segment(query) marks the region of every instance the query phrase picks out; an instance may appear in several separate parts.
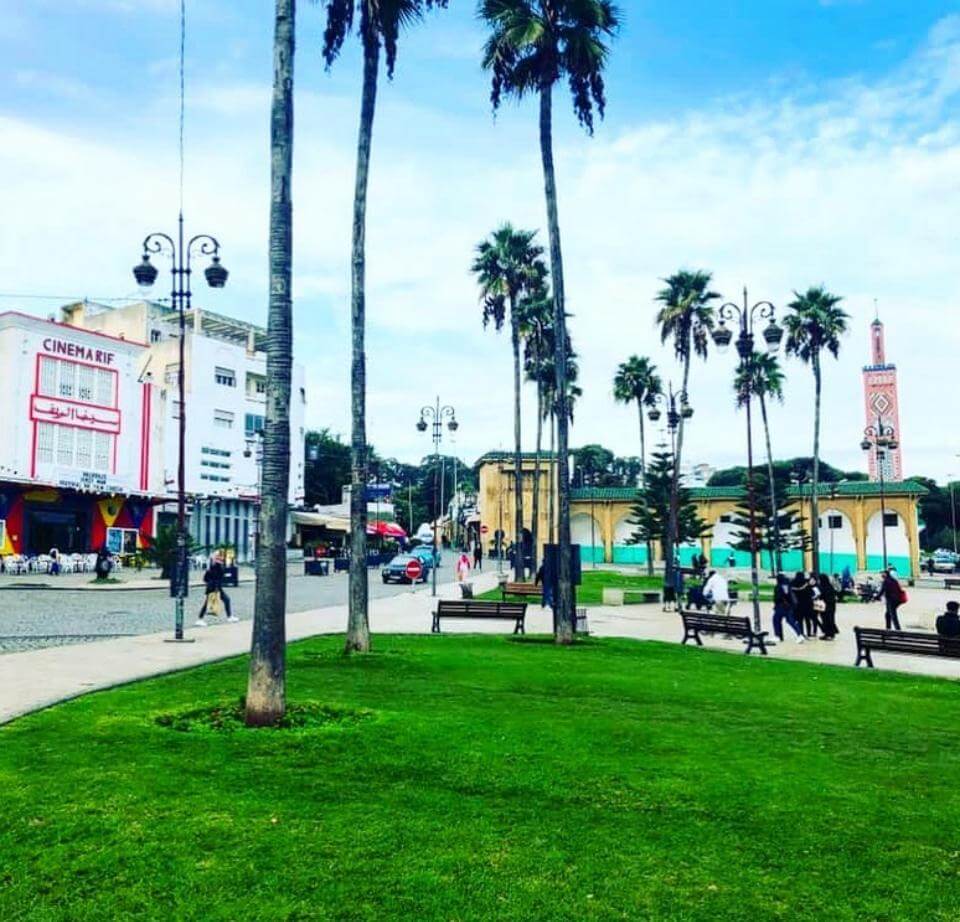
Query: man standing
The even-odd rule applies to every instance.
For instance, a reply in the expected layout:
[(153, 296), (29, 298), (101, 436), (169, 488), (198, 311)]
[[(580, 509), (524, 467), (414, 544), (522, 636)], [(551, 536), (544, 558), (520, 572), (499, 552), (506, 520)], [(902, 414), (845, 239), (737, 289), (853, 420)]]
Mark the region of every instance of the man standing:
[(478, 539), (475, 543), (473, 553), (474, 565), (474, 569), (478, 571), (482, 570), (483, 549), (481, 541)]
[(897, 577), (897, 572), (893, 567), (889, 567), (885, 572), (881, 588), (881, 594), (885, 603), (885, 621), (886, 629), (900, 631), (901, 627), (898, 616), (898, 608), (907, 600), (906, 595)]

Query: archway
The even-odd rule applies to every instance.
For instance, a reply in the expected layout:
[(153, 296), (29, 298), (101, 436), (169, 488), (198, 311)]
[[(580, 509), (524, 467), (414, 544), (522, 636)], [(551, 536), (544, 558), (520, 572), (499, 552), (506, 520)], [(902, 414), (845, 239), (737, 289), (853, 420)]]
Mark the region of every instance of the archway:
[(896, 568), (901, 576), (914, 576), (909, 543), (905, 524), (901, 516), (896, 512), (888, 510), (886, 514), (886, 529), (882, 524), (882, 513), (878, 510), (871, 515), (867, 523), (866, 548), (866, 565), (868, 570), (875, 571), (881, 570), (884, 562), (883, 551), (884, 530), (885, 531), (888, 565)]
[(580, 555), (583, 562), (595, 562), (600, 563), (604, 561), (604, 551), (602, 531), (599, 522), (588, 514), (584, 513), (578, 513), (571, 516), (570, 524), (571, 530), (571, 542), (580, 545)]
[(626, 514), (615, 524), (613, 540), (613, 562), (625, 564), (647, 564), (648, 555), (646, 543), (631, 543), (637, 526), (630, 523), (630, 514)]
[(847, 516), (837, 509), (829, 508), (821, 511), (818, 529), (820, 555), (819, 568), (820, 572), (833, 574), (840, 573), (848, 566), (853, 574), (858, 570), (856, 542), (852, 522)]
[(741, 528), (733, 522), (734, 513), (727, 513), (720, 515), (712, 527), (712, 539), (710, 564), (714, 567), (727, 567), (731, 565), (731, 557), (733, 566), (738, 567), (750, 567), (750, 555), (748, 551), (735, 549), (735, 545), (741, 541)]

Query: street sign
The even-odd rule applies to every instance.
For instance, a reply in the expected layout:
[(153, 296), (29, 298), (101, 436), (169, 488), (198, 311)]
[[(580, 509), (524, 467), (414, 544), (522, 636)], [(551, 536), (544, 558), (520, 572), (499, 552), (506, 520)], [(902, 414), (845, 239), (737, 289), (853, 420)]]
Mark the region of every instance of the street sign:
[(489, 531), (489, 527), (486, 525), (482, 525), (480, 529), (481, 534), (487, 534)]
[(415, 582), (422, 577), (423, 567), (421, 563), (418, 559), (412, 559), (405, 565), (405, 575), (413, 582)]

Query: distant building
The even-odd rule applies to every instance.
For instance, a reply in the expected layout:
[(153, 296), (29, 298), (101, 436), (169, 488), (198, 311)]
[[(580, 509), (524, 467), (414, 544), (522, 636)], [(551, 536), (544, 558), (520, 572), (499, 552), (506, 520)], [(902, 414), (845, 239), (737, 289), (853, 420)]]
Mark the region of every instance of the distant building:
[[(194, 307), (186, 313), (185, 365), (186, 429), (186, 456), (185, 477), (190, 513), (189, 529), (194, 540), (206, 549), (228, 544), (235, 548), (240, 561), (255, 557), (256, 520), (260, 493), (260, 435), (264, 422), (266, 381), (265, 328)], [(160, 392), (165, 436), (163, 443), (163, 468), (167, 494), (175, 494), (177, 485), (179, 404), (177, 394), (179, 323), (177, 311), (166, 305), (142, 300), (117, 308), (86, 301), (63, 306), (61, 313), (66, 324), (148, 344), (149, 354), (143, 370)], [(303, 366), (293, 365), (290, 412), (291, 442), (289, 502), (301, 506), (304, 495), (304, 419), (306, 399)], [(161, 514), (162, 521), (173, 522), (175, 505), (168, 505)]]
[[(885, 480), (898, 481), (902, 480), (902, 440), (900, 427), (898, 386), (896, 365), (886, 362), (883, 324), (877, 317), (870, 326), (871, 352), (871, 363), (863, 367), (864, 402), (866, 425), (875, 428), (879, 421), (885, 427), (891, 427), (894, 431), (898, 446), (894, 449), (885, 449), (880, 460)], [(878, 457), (876, 451), (870, 450), (868, 459), (870, 480), (879, 480)]]

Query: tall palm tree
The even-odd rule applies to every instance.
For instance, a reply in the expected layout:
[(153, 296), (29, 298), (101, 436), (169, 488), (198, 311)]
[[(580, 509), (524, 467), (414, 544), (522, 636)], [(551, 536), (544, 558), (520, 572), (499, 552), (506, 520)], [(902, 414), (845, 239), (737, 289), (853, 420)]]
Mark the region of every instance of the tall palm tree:
[(592, 133), (594, 107), (602, 118), (605, 104), (603, 73), (609, 50), (604, 42), (616, 32), (620, 13), (610, 0), (481, 0), (478, 12), (492, 30), (483, 51), (483, 67), (492, 73), (491, 102), (496, 111), (504, 95), (520, 98), (533, 92), (539, 95), (539, 134), (548, 222), (555, 325), (557, 332), (556, 373), (559, 402), (557, 475), (559, 480), (558, 541), (557, 643), (569, 643), (573, 641), (574, 618), (570, 563), (570, 490), (568, 460), (567, 364), (564, 279), (552, 137), (552, 96), (554, 85), (565, 79), (569, 82), (575, 115), (588, 132)]
[(754, 352), (745, 363), (739, 365), (734, 384), (738, 407), (743, 408), (753, 396), (757, 399), (761, 410), (766, 448), (774, 549), (772, 560), (775, 573), (779, 574), (782, 569), (779, 523), (779, 512), (776, 501), (776, 489), (767, 405), (768, 397), (783, 403), (783, 384), (785, 376), (775, 355)]
[(427, 7), (446, 7), (446, 0), (326, 0), (327, 19), (323, 42), (323, 55), (328, 68), (337, 59), (357, 17), (363, 53), (363, 71), (353, 211), (351, 321), (352, 329), (351, 398), (352, 422), (351, 453), (351, 552), (349, 574), (349, 609), (345, 652), (367, 652), (370, 648), (368, 609), (368, 576), (366, 563), (367, 481), (365, 316), (365, 242), (367, 191), (381, 45), (384, 49), (387, 77), (393, 78), (400, 29), (419, 20)]
[(532, 568), (535, 574), (538, 569), (540, 503), (540, 490), (542, 470), (542, 456), (543, 424), (547, 417), (543, 375), (544, 361), (552, 345), (552, 299), (545, 283), (540, 291), (525, 302), (521, 320), (521, 334), (524, 340), (525, 378), (535, 384), (537, 396), (537, 408), (532, 507)]
[[(649, 358), (633, 355), (625, 362), (619, 365), (614, 378), (614, 401), (626, 404), (636, 402), (638, 411), (641, 449), (640, 462), (642, 486), (646, 486), (646, 469), (644, 407), (654, 406), (657, 398), (662, 392), (662, 383), (655, 366)], [(652, 542), (647, 540), (647, 564), (648, 574), (653, 574)]]
[(692, 414), (688, 399), (689, 375), (692, 355), (696, 354), (705, 359), (708, 352), (708, 343), (714, 324), (714, 312), (710, 302), (720, 297), (718, 293), (710, 290), (711, 273), (701, 270), (682, 270), (663, 280), (667, 286), (655, 297), (662, 305), (657, 312), (656, 319), (663, 344), (672, 339), (675, 356), (682, 364), (681, 410), (677, 433), (671, 492), (670, 513), (668, 517), (667, 540), (665, 544), (665, 577), (667, 585), (673, 586), (674, 561), (678, 530), (679, 502), (679, 472), (681, 468), (685, 420)]
[(496, 330), (500, 332), (509, 315), (513, 361), (514, 395), (514, 538), (516, 552), (514, 556), (514, 576), (517, 581), (524, 579), (525, 565), (523, 530), (521, 408), (522, 371), (521, 358), (521, 317), (523, 301), (539, 293), (547, 271), (542, 259), (543, 249), (533, 242), (537, 232), (515, 229), (507, 222), (477, 246), (472, 269), (478, 280), (484, 327), (492, 321)]
[(825, 349), (837, 359), (840, 346), (840, 337), (846, 333), (849, 315), (837, 306), (843, 297), (829, 293), (823, 285), (809, 288), (805, 293), (794, 292), (795, 299), (787, 306), (791, 312), (783, 319), (787, 333), (786, 348), (787, 354), (796, 356), (812, 368), (815, 385), (815, 400), (813, 466), (811, 485), (811, 508), (813, 571), (819, 575), (819, 507), (818, 498), (822, 376), (821, 354)]
[(288, 511), (290, 448), (289, 410), (291, 386), (292, 340), (291, 278), (292, 274), (292, 215), (293, 91), (295, 35), (295, 0), (276, 0), (275, 11), (273, 94), (271, 112), (271, 184), (269, 266), (270, 282), (266, 352), (267, 384), (261, 477), (260, 539), (256, 557), (255, 608), (245, 714), (249, 726), (274, 725), (285, 713), (286, 530)]

